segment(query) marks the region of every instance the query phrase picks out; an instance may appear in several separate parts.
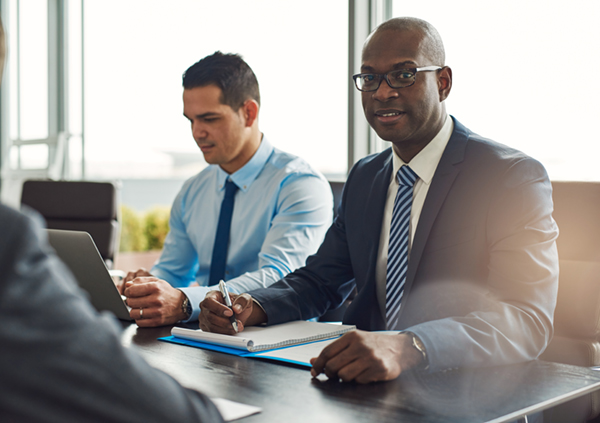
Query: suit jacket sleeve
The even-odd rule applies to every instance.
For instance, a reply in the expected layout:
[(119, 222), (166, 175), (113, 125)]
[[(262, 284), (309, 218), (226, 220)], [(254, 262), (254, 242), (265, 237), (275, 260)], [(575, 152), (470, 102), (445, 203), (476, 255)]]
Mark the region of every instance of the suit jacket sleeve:
[(114, 318), (108, 315), (99, 315), (85, 298), (74, 282), (70, 273), (45, 242), (45, 236), (38, 225), (23, 215), (0, 204), (0, 321), (0, 421), (37, 421), (157, 422), (172, 421), (221, 422), (222, 418), (210, 400), (200, 393), (184, 388), (168, 375), (149, 366), (136, 352), (121, 345), (119, 328)]
[[(552, 216), (552, 188), (545, 170), (537, 161), (522, 155), (507, 161), (511, 164), (485, 184), (492, 193), (476, 190), (462, 199), (472, 201), (472, 207), (477, 209), (478, 197), (482, 198), (484, 213), (479, 208), (480, 220), (474, 216), (454, 217), (455, 227), (448, 230), (450, 235), (445, 237), (432, 230), (409, 299), (414, 304), (418, 303), (427, 307), (418, 318), (406, 316), (408, 321), (421, 322), (407, 328), (418, 335), (426, 346), (432, 371), (456, 367), (515, 363), (537, 358), (549, 343), (553, 333), (553, 318), (558, 286), (558, 258), (555, 241), (559, 232)], [(432, 269), (440, 264), (446, 267), (446, 274)], [(453, 206), (444, 203), (437, 219), (448, 209)], [(461, 243), (459, 235), (470, 234), (471, 238)], [(460, 175), (454, 183), (461, 186)], [(477, 272), (478, 263), (483, 263), (481, 270)], [(412, 314), (419, 314), (413, 306)], [(470, 270), (459, 270), (464, 265)]]

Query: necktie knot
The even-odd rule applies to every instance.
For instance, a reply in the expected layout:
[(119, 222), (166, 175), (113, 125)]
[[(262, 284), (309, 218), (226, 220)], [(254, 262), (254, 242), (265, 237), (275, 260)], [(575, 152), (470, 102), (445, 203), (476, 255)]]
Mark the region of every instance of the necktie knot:
[(225, 198), (231, 198), (235, 194), (238, 189), (237, 185), (232, 181), (228, 178), (225, 185)]
[(412, 187), (415, 183), (418, 178), (417, 174), (407, 165), (403, 165), (398, 171), (396, 176), (397, 182), (401, 185)]

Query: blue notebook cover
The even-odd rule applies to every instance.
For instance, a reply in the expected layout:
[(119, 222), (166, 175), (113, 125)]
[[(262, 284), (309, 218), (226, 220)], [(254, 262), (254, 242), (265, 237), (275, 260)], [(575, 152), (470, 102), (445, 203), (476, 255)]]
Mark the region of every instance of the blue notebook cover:
[[(251, 357), (262, 358), (290, 363), (309, 368), (313, 367), (310, 363), (277, 357), (271, 357), (267, 355), (268, 351), (256, 352), (251, 352), (239, 349), (221, 346), (214, 344), (206, 343), (182, 338), (171, 336), (158, 338), (160, 340), (166, 342), (183, 345), (219, 352), (242, 357)], [(278, 350), (289, 348), (293, 348), (294, 346), (275, 349)]]

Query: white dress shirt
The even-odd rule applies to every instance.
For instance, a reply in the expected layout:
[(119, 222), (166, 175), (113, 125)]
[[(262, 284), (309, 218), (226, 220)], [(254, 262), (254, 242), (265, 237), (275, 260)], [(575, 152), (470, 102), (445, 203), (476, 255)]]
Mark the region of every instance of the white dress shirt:
[[(414, 186), (409, 233), (409, 261), (410, 259), (410, 251), (423, 205), (432, 180), (437, 167), (451, 135), (454, 127), (452, 119), (447, 116), (444, 125), (435, 137), (408, 164), (413, 171), (417, 174), (418, 178)], [(380, 240), (376, 267), (377, 297), (384, 321), (386, 314), (386, 291), (387, 263), (390, 227), (394, 202), (398, 189), (396, 175), (401, 166), (407, 164), (393, 151), (393, 171), (388, 190), (381, 230)]]

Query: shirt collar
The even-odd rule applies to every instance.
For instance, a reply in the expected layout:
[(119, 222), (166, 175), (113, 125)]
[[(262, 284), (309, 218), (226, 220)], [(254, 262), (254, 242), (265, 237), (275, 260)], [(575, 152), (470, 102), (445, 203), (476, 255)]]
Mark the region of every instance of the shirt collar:
[(220, 191), (224, 188), (225, 183), (228, 177), (241, 190), (245, 192), (249, 189), (251, 184), (262, 170), (269, 159), (274, 149), (272, 145), (268, 141), (264, 134), (258, 149), (249, 161), (241, 168), (231, 175), (226, 172), (219, 166), (217, 166), (217, 190)]
[[(440, 160), (452, 133), (454, 125), (452, 119), (447, 115), (444, 125), (434, 138), (410, 161), (410, 167), (426, 185), (430, 184)], [(395, 176), (400, 168), (402, 166), (407, 164), (398, 156), (392, 147), (393, 155), (393, 169), (392, 180), (396, 180)]]

